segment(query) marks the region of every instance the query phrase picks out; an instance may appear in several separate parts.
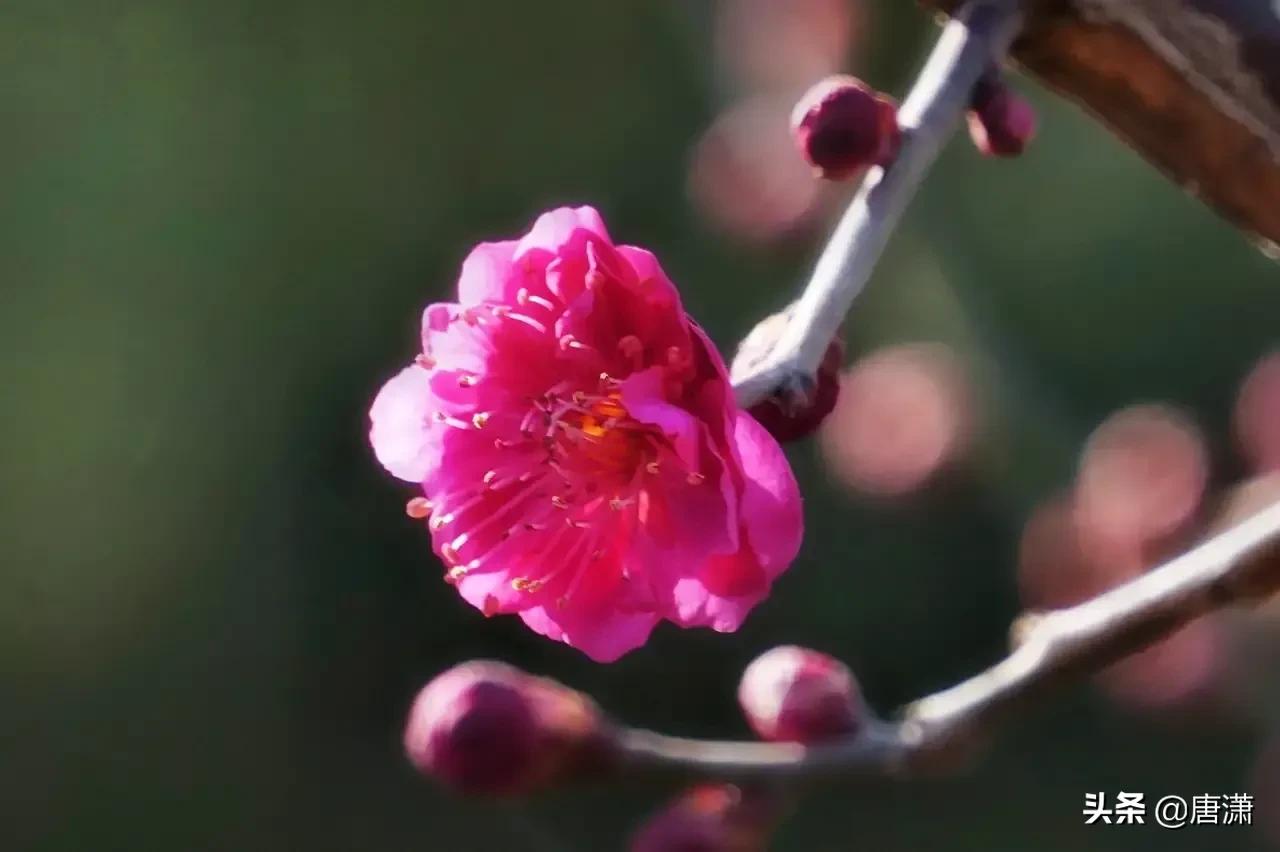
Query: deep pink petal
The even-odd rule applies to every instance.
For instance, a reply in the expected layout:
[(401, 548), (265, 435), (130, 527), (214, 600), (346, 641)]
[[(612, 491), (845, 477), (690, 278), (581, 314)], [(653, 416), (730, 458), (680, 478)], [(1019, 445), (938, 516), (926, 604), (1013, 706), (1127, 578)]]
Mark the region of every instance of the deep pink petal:
[(771, 582), (789, 566), (798, 552), (803, 532), (802, 509), (798, 487), (785, 456), (775, 440), (747, 414), (740, 411), (735, 419), (733, 452), (740, 465), (743, 488), (739, 514), (741, 525), (740, 548), (732, 554), (714, 554), (676, 571), (664, 568), (654, 573), (655, 591), (670, 606), (669, 618), (684, 626), (708, 626), (720, 632), (735, 631), (749, 612), (768, 594)]
[(544, 456), (535, 446), (498, 448), (496, 440), (514, 440), (518, 437), (519, 413), (507, 410), (494, 412), (484, 429), (458, 428), (444, 424), (434, 429), (433, 433), (441, 462), (432, 466), (422, 481), (425, 496), (434, 503), (443, 503), (449, 495), (475, 491), (483, 485), (485, 475), (491, 470), (537, 470)]
[(803, 536), (803, 511), (799, 488), (785, 455), (776, 440), (746, 412), (739, 411), (735, 422), (734, 445), (745, 480), (741, 509), (742, 522), (761, 565), (772, 579), (786, 569), (798, 553)]
[[(424, 310), (422, 325), (423, 352), (436, 373), (451, 375), (448, 381), (489, 380), (484, 390), (505, 389), (506, 395), (517, 399), (539, 394), (557, 380), (559, 352), (553, 337), (526, 324), (509, 319), (498, 319), (489, 311), (477, 311), (469, 315), (463, 306), (451, 303), (436, 303)], [(478, 406), (492, 405), (493, 393), (470, 396)], [(452, 401), (459, 398), (458, 393), (445, 390), (440, 380), (435, 383), (436, 391)]]
[(623, 404), (634, 419), (660, 428), (675, 451), (670, 458), (659, 458), (658, 474), (650, 474), (642, 496), (641, 521), (647, 536), (664, 552), (654, 557), (660, 564), (652, 572), (656, 577), (669, 574), (664, 566), (689, 566), (701, 564), (709, 555), (733, 553), (738, 549), (737, 483), (724, 462), (730, 453), (720, 454), (708, 439), (706, 426), (687, 411), (662, 399), (665, 371), (655, 367), (633, 375), (621, 384)]
[(696, 375), (703, 377), (703, 383), (691, 389), (692, 393), (684, 401), (711, 429), (718, 442), (730, 442), (738, 409), (732, 390), (727, 368), (719, 352), (701, 327), (691, 322), (692, 357)]
[(461, 306), (456, 303), (443, 302), (430, 304), (424, 309), (421, 324), (423, 343), (423, 352), (430, 353), (430, 336), (434, 333), (444, 331), (461, 310)]
[(617, 246), (616, 253), (624, 259), (634, 274), (634, 289), (647, 294), (649, 299), (664, 305), (683, 321), (685, 317), (678, 290), (662, 268), (655, 255), (644, 249), (632, 246)]
[(629, 651), (644, 644), (659, 620), (659, 616), (651, 612), (625, 612), (614, 610), (584, 614), (570, 611), (559, 611), (552, 605), (535, 607), (519, 613), (524, 623), (536, 632), (579, 649), (596, 662), (613, 662)]
[(672, 443), (682, 462), (691, 470), (697, 470), (699, 463), (698, 455), (701, 424), (687, 411), (669, 403), (663, 398), (666, 373), (661, 367), (653, 367), (631, 375), (621, 383), (622, 402), (631, 416), (640, 422), (658, 426)]
[(663, 567), (685, 572), (711, 555), (732, 553), (738, 549), (738, 516), (732, 479), (713, 456), (704, 455), (703, 481), (691, 483), (672, 454), (659, 462), (659, 472), (640, 492), (638, 519), (643, 532), (660, 550), (654, 572)]

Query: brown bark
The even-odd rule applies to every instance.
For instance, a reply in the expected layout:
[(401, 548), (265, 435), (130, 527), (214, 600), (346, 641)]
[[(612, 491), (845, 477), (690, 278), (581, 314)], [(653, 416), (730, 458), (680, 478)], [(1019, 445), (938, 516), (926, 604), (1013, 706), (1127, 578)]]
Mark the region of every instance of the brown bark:
[[(1269, 0), (1028, 0), (1026, 26), (1010, 52), (1016, 62), (1061, 94), (1077, 102), (1182, 187), (1204, 200), (1272, 253), (1280, 246), (1280, 4)], [(951, 8), (956, 0), (923, 0), (928, 5)]]

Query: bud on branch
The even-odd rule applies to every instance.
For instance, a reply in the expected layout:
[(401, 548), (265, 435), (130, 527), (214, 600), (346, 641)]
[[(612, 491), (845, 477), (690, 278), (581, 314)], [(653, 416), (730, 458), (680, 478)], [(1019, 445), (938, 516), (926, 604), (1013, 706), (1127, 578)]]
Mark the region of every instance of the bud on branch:
[(460, 664), (436, 677), (421, 691), (412, 708), (404, 736), (406, 754), (417, 769), (465, 793), (496, 795), (525, 794), (599, 769), (611, 761), (611, 731), (593, 701), (581, 694), (551, 680), (534, 677), (498, 661), (476, 660)]
[(805, 289), (793, 307), (786, 328), (779, 335), (770, 353), (749, 373), (736, 376), (733, 384), (739, 404), (747, 408), (768, 397), (805, 399), (821, 361), (855, 299), (864, 286), (916, 188), (969, 107), (974, 87), (987, 69), (999, 63), (1021, 20), (1018, 0), (972, 0), (951, 20), (896, 117), (903, 138), (891, 163), (872, 167), (821, 253)]

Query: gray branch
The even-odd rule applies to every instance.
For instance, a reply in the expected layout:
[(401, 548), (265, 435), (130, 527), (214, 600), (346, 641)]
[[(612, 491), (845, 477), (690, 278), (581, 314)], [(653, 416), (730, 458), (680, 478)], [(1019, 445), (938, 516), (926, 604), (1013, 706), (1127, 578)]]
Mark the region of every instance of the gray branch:
[(798, 744), (695, 740), (630, 729), (621, 733), (621, 767), (628, 771), (668, 773), (732, 780), (895, 777), (929, 772), (961, 759), (1011, 709), (1045, 689), (1099, 669), (1211, 611), (1274, 593), (1280, 585), (1280, 505), (1279, 501), (1158, 568), (1089, 601), (1067, 609), (1025, 616), (1015, 627), (1018, 644), (1008, 656), (989, 669), (957, 685), (908, 705), (896, 723), (876, 722), (850, 738), (807, 747)]
[(1018, 0), (975, 0), (965, 5), (947, 25), (898, 115), (903, 135), (897, 158), (886, 168), (872, 168), (840, 220), (817, 261), (809, 281), (798, 301), (791, 308), (788, 323), (767, 357), (735, 379), (735, 392), (740, 405), (747, 407), (775, 393), (802, 393), (808, 388), (827, 347), (868, 278), (915, 191), (963, 115), (976, 81), (990, 64), (1003, 58), (1018, 27), (1020, 13)]

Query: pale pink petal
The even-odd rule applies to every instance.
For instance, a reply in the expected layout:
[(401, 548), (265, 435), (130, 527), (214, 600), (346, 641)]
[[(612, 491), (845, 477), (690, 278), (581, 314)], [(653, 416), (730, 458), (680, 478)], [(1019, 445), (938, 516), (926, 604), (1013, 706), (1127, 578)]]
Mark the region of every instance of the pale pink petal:
[(441, 461), (439, 434), (433, 427), (435, 400), (430, 388), (431, 373), (415, 365), (404, 369), (382, 387), (370, 408), (370, 441), (378, 461), (393, 475), (412, 482), (422, 482)]
[(675, 621), (683, 626), (707, 626), (719, 632), (735, 632), (749, 613), (769, 592), (770, 580), (761, 566), (748, 542), (748, 533), (743, 530), (743, 547), (735, 554), (710, 557), (692, 576), (681, 577), (674, 585), (672, 593)]
[(460, 596), (477, 609), (488, 615), (515, 612), (527, 596), (511, 587), (512, 574), (505, 570), (495, 570), (482, 572), (470, 573), (457, 580), (455, 584)]
[(626, 260), (628, 265), (634, 273), (639, 289), (648, 292), (651, 298), (660, 298), (674, 305), (674, 309), (682, 311), (678, 290), (664, 271), (655, 255), (644, 249), (632, 246), (619, 246), (616, 250), (619, 255)]
[(421, 324), (424, 352), (430, 353), (430, 336), (434, 333), (444, 331), (461, 310), (461, 306), (457, 303), (447, 302), (429, 304), (423, 311)]
[(481, 242), (471, 252), (463, 262), (458, 283), (458, 301), (465, 306), (474, 306), (486, 301), (507, 301), (513, 293), (508, 290), (516, 278), (513, 267), (513, 259), (517, 243), (513, 241)]
[(613, 241), (599, 212), (593, 206), (583, 205), (573, 209), (578, 219), (579, 225), (597, 236), (608, 246), (613, 246)]
[(617, 252), (627, 261), (639, 281), (659, 280), (669, 284), (670, 280), (666, 275), (655, 255), (647, 250), (638, 247), (625, 245), (617, 247)]
[(483, 372), (493, 351), (492, 341), (484, 328), (458, 319), (455, 314), (447, 323), (441, 320), (442, 310), (451, 306), (433, 305), (424, 313), (423, 330), (423, 352), (434, 362), (433, 366), (443, 370), (460, 371), (476, 374)]
[(514, 257), (518, 259), (531, 250), (542, 249), (554, 252), (569, 242), (574, 233), (580, 230), (590, 232), (608, 244), (613, 243), (598, 212), (593, 207), (583, 206), (577, 208), (561, 207), (545, 213), (538, 217), (530, 231), (519, 241), (514, 251)]

